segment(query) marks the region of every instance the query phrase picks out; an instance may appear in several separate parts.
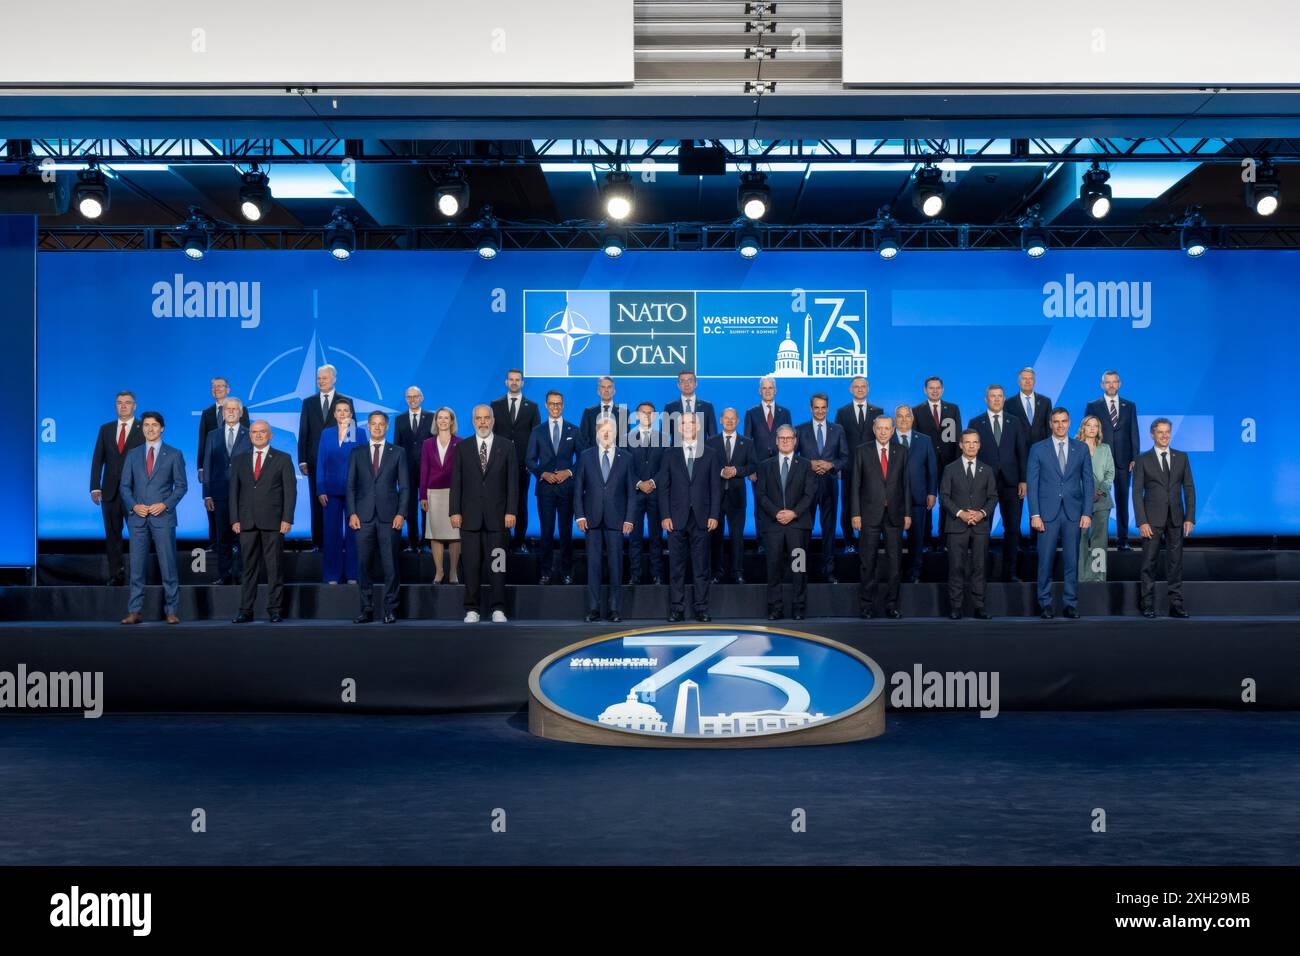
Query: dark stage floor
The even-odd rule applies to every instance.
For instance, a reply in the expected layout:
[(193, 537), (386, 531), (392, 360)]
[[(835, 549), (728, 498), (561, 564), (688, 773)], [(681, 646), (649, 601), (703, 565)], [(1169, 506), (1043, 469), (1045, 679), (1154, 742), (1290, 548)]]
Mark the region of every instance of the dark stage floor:
[[(727, 752), (655, 751), (559, 744), (530, 737), (520, 714), (407, 717), (112, 717), (100, 720), (44, 716), (0, 720), (0, 858), (9, 864), (490, 864), (509, 863), (700, 864), (1285, 864), (1300, 858), (1293, 799), (1300, 784), (1300, 714), (1206, 711), (1004, 714), (990, 721), (969, 713), (893, 714), (884, 738), (847, 746)], [(191, 810), (207, 812), (207, 833), (190, 832)], [(1107, 833), (1091, 832), (1094, 807), (1107, 811)], [(790, 831), (795, 807), (807, 812), (807, 833)], [(506, 810), (506, 833), (491, 832), (495, 808)]]

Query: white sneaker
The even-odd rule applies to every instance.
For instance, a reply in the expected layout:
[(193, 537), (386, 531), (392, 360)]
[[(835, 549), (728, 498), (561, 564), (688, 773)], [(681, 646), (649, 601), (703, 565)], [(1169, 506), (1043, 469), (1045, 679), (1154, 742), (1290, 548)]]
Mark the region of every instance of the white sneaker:
[(505, 623), (509, 621), (503, 611), (499, 610), (495, 610), (492, 614), (492, 619), (493, 623)]
[(467, 612), (464, 618), (464, 623), (476, 623), (480, 622), (480, 613), (472, 610)]

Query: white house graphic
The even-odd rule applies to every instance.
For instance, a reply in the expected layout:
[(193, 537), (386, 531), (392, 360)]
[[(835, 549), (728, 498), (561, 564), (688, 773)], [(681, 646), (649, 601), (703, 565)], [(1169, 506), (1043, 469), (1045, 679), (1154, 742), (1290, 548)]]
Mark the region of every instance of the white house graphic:
[(712, 736), (739, 736), (791, 729), (804, 726), (825, 719), (825, 714), (802, 711), (768, 710), (703, 715), (700, 711), (699, 684), (685, 679), (680, 685), (675, 705), (673, 725), (670, 731), (660, 714), (650, 705), (637, 701), (635, 692), (630, 693), (625, 701), (610, 705), (598, 718), (599, 723), (624, 729), (661, 733)]
[(817, 352), (812, 352), (813, 320), (811, 314), (805, 314), (803, 326), (803, 342), (802, 349), (792, 338), (790, 325), (787, 324), (786, 335), (778, 348), (772, 377), (849, 377), (867, 374), (867, 357), (865, 352), (841, 347), (832, 348)]

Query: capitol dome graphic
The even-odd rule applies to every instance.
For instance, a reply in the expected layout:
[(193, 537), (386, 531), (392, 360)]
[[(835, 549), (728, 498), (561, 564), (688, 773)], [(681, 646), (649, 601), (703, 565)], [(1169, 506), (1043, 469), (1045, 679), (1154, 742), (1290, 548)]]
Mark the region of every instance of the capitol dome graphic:
[(818, 351), (814, 349), (813, 318), (807, 313), (804, 317), (802, 333), (803, 341), (802, 346), (793, 338), (791, 324), (787, 323), (785, 337), (779, 345), (774, 368), (770, 377), (843, 377), (867, 375), (867, 357), (864, 346), (854, 331), (848, 330), (854, 344), (853, 348), (836, 347)]
[(610, 705), (598, 717), (599, 723), (618, 727), (624, 729), (662, 733), (667, 730), (667, 726), (659, 712), (649, 705), (637, 701), (635, 692), (630, 692), (625, 701)]

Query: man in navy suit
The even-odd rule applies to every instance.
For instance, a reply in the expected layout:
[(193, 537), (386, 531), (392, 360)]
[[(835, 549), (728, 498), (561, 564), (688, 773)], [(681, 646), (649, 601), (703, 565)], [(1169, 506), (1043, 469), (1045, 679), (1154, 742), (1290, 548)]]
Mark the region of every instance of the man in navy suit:
[(371, 411), (367, 419), (368, 442), (353, 449), (349, 462), (346, 501), (350, 527), (357, 532), (360, 613), (353, 623), (373, 622), (373, 583), (370, 577), (370, 565), (377, 550), (383, 570), (384, 596), (384, 623), (392, 624), (396, 621), (400, 581), (397, 554), (410, 497), (409, 472), (403, 449), (386, 441), (389, 420), (385, 411)]
[(215, 515), (216, 529), (215, 535), (218, 566), (217, 584), (227, 585), (235, 583), (235, 567), (233, 551), (235, 540), (229, 508), (229, 483), (230, 465), (235, 456), (252, 450), (248, 428), (242, 423), (247, 414), (240, 399), (227, 396), (222, 405), (223, 424), (209, 433), (204, 440), (205, 457), (202, 462), (201, 479), (205, 508), (209, 514)]
[[(214, 402), (206, 406), (200, 416), (197, 455), (195, 460), (198, 467), (198, 478), (201, 483), (206, 481), (205, 464), (207, 457), (206, 441), (209, 434), (221, 426), (224, 421), (222, 411), (223, 405), (230, 391), (229, 380), (221, 376), (210, 378), (210, 391)], [(220, 547), (221, 526), (214, 511), (209, 510), (207, 514), (209, 525), (209, 547)], [(241, 420), (246, 429), (249, 425), (249, 416), (245, 408)]]
[[(941, 378), (936, 375), (925, 379), (926, 401), (913, 406), (916, 430), (928, 436), (934, 445), (940, 473), (959, 456), (959, 436), (962, 418), (959, 407), (955, 403), (943, 401), (944, 385)], [(946, 540), (942, 530), (943, 517), (939, 515), (939, 532), (935, 532), (932, 526), (933, 509), (926, 515), (925, 532), (936, 550), (946, 550)]]
[[(593, 447), (596, 443), (596, 425), (599, 420), (606, 418), (619, 419), (619, 407), (614, 403), (615, 385), (614, 380), (608, 375), (598, 379), (598, 392), (599, 400), (597, 404), (584, 409), (579, 426), (579, 431), (584, 449)], [(622, 426), (626, 423), (619, 421), (618, 425)]]
[[(874, 419), (884, 413), (884, 409), (867, 401), (869, 382), (865, 376), (855, 376), (850, 383), (851, 401), (838, 409), (834, 421), (844, 429), (850, 457), (850, 466), (844, 469), (841, 476), (841, 500), (847, 505), (842, 508), (841, 526), (846, 544), (845, 553), (854, 553), (856, 549), (853, 543), (854, 537), (851, 520), (851, 508), (847, 506), (851, 489), (851, 465), (853, 453), (858, 446), (872, 439)], [(914, 525), (919, 531), (919, 523), (914, 521)]]
[(654, 427), (655, 405), (645, 400), (637, 406), (637, 425), (627, 434), (627, 449), (631, 457), (631, 467), (634, 483), (633, 532), (629, 546), (630, 582), (635, 583), (646, 583), (647, 579), (658, 585), (661, 581), (663, 538), (656, 481), (663, 459), (662, 433)]
[(632, 529), (636, 493), (631, 453), (615, 447), (616, 421), (612, 418), (601, 418), (595, 426), (596, 445), (583, 451), (577, 465), (574, 499), (578, 527), (586, 536), (588, 605), (587, 622), (600, 621), (602, 570), (604, 565), (609, 588), (608, 622), (621, 622), (621, 586), (623, 559), (623, 539)]
[(914, 429), (914, 416), (911, 406), (902, 403), (895, 408), (896, 428), (890, 442), (907, 450), (908, 473), (911, 509), (911, 522), (905, 533), (908, 550), (907, 580), (911, 583), (919, 583), (922, 572), (926, 515), (936, 504), (941, 477), (933, 444), (928, 436)]
[[(722, 486), (721, 524), (712, 540), (712, 564), (715, 572), (714, 583), (721, 583), (727, 578), (743, 584), (743, 544), (747, 510), (747, 483), (751, 475), (755, 474), (757, 463), (754, 457), (754, 443), (736, 431), (740, 416), (735, 408), (725, 408), (722, 414), (722, 433), (708, 440), (705, 444), (713, 450), (719, 461)], [(723, 560), (723, 539), (725, 533), (729, 545), (727, 561)]]
[(810, 400), (812, 419), (796, 428), (798, 456), (809, 461), (816, 480), (816, 499), (814, 506), (821, 533), (821, 573), (828, 583), (838, 583), (834, 573), (834, 555), (841, 474), (851, 465), (850, 450), (844, 430), (837, 424), (828, 420), (829, 402), (826, 393), (815, 393)]
[(1039, 532), (1038, 563), (1038, 594), (1041, 618), (1052, 619), (1052, 572), (1057, 542), (1062, 546), (1064, 588), (1064, 617), (1077, 619), (1077, 568), (1080, 532), (1090, 526), (1094, 487), (1091, 454), (1086, 444), (1069, 438), (1070, 417), (1067, 410), (1058, 407), (1052, 411), (1050, 421), (1053, 435), (1031, 447), (1027, 467), (1027, 481), (1031, 525)]
[[(766, 567), (768, 620), (780, 620), (783, 616), (783, 573), (786, 567), (790, 568), (793, 582), (792, 617), (802, 620), (806, 604), (807, 552), (812, 528), (818, 478), (809, 459), (795, 456), (797, 440), (795, 431), (789, 424), (779, 427), (777, 454), (759, 466), (757, 507), (767, 515)], [(795, 561), (795, 550), (804, 550), (804, 560)]]
[(986, 389), (986, 411), (971, 420), (969, 427), (975, 429), (980, 439), (978, 459), (993, 469), (998, 495), (998, 505), (1002, 521), (1001, 577), (1003, 581), (1019, 580), (1016, 571), (1021, 519), (1021, 502), (1027, 492), (1027, 474), (1028, 444), (1026, 427), (1020, 417), (1010, 415), (1005, 405), (1005, 390), (995, 383)]
[[(579, 430), (563, 418), (564, 398), (560, 392), (552, 390), (545, 395), (548, 417), (537, 426), (530, 437), (526, 453), (527, 468), (537, 478), (536, 495), (541, 529), (539, 539), (539, 584), (546, 585), (551, 583), (553, 575), (565, 584), (572, 584), (572, 531), (574, 508), (574, 473), (582, 444)], [(554, 537), (557, 520), (562, 551), (560, 562), (555, 561)]]
[(693, 412), (698, 416), (697, 421), (699, 427), (697, 431), (701, 442), (718, 433), (718, 425), (713, 405), (709, 402), (698, 398), (696, 394), (697, 378), (693, 372), (680, 372), (678, 378), (679, 398), (665, 405), (663, 416), (671, 448), (680, 444), (680, 433), (676, 424), (684, 414)]
[(1101, 384), (1104, 396), (1088, 404), (1085, 414), (1096, 416), (1101, 424), (1101, 440), (1110, 446), (1115, 465), (1114, 492), (1118, 551), (1130, 550), (1128, 539), (1129, 525), (1130, 481), (1140, 449), (1135, 403), (1119, 397), (1121, 383), (1118, 371), (1108, 370), (1102, 375)]
[[(773, 377), (764, 377), (759, 382), (760, 403), (747, 410), (744, 421), (744, 435), (755, 443), (754, 456), (756, 464), (761, 464), (776, 454), (776, 430), (783, 425), (794, 425), (789, 409), (776, 403), (777, 384)], [(758, 539), (758, 550), (762, 552), (765, 546), (763, 540), (767, 524), (767, 517), (759, 507), (755, 509), (756, 530)], [(756, 475), (750, 479), (756, 482)]]
[(409, 410), (394, 419), (394, 444), (403, 450), (408, 466), (407, 485), (413, 490), (409, 498), (411, 511), (405, 515), (409, 543), (406, 549), (418, 552), (422, 546), (420, 531), (420, 516), (422, 512), (417, 501), (422, 447), (423, 442), (431, 436), (436, 413), (422, 410), (423, 392), (418, 386), (411, 385), (404, 394)]
[(167, 624), (178, 624), (179, 589), (176, 544), (176, 507), (187, 491), (184, 458), (179, 450), (162, 443), (161, 438), (165, 425), (161, 412), (145, 412), (140, 418), (145, 443), (128, 452), (124, 461), (120, 489), (121, 498), (128, 511), (128, 525), (130, 533), (130, 592), (127, 615), (121, 623), (132, 625), (141, 623), (146, 577), (146, 562), (151, 539), (158, 557), (160, 575), (164, 589), (164, 608)]
[(298, 459), (300, 472), (307, 477), (309, 488), (312, 542), (316, 550), (322, 549), (324, 540), (324, 512), (316, 486), (318, 454), (321, 437), (327, 428), (335, 423), (335, 406), (341, 401), (353, 404), (351, 399), (335, 390), (337, 371), (333, 365), (325, 364), (317, 369), (317, 392), (303, 399), (298, 430)]
[[(1018, 374), (1018, 393), (1008, 400), (1005, 407), (1008, 417), (1018, 417), (1025, 426), (1027, 444), (1030, 449), (1039, 442), (1047, 439), (1051, 433), (1050, 422), (1052, 399), (1035, 391), (1036, 373), (1032, 367), (1024, 367)], [(1027, 550), (1036, 550), (1038, 532), (1031, 527), (1028, 537), (1020, 541)]]
[(657, 481), (663, 529), (668, 533), (670, 578), (670, 622), (678, 622), (684, 619), (686, 563), (689, 557), (693, 572), (695, 617), (702, 622), (709, 621), (708, 605), (710, 578), (709, 534), (717, 528), (721, 504), (721, 486), (720, 467), (714, 453), (698, 435), (697, 413), (682, 413), (679, 420), (681, 445), (666, 450)]

